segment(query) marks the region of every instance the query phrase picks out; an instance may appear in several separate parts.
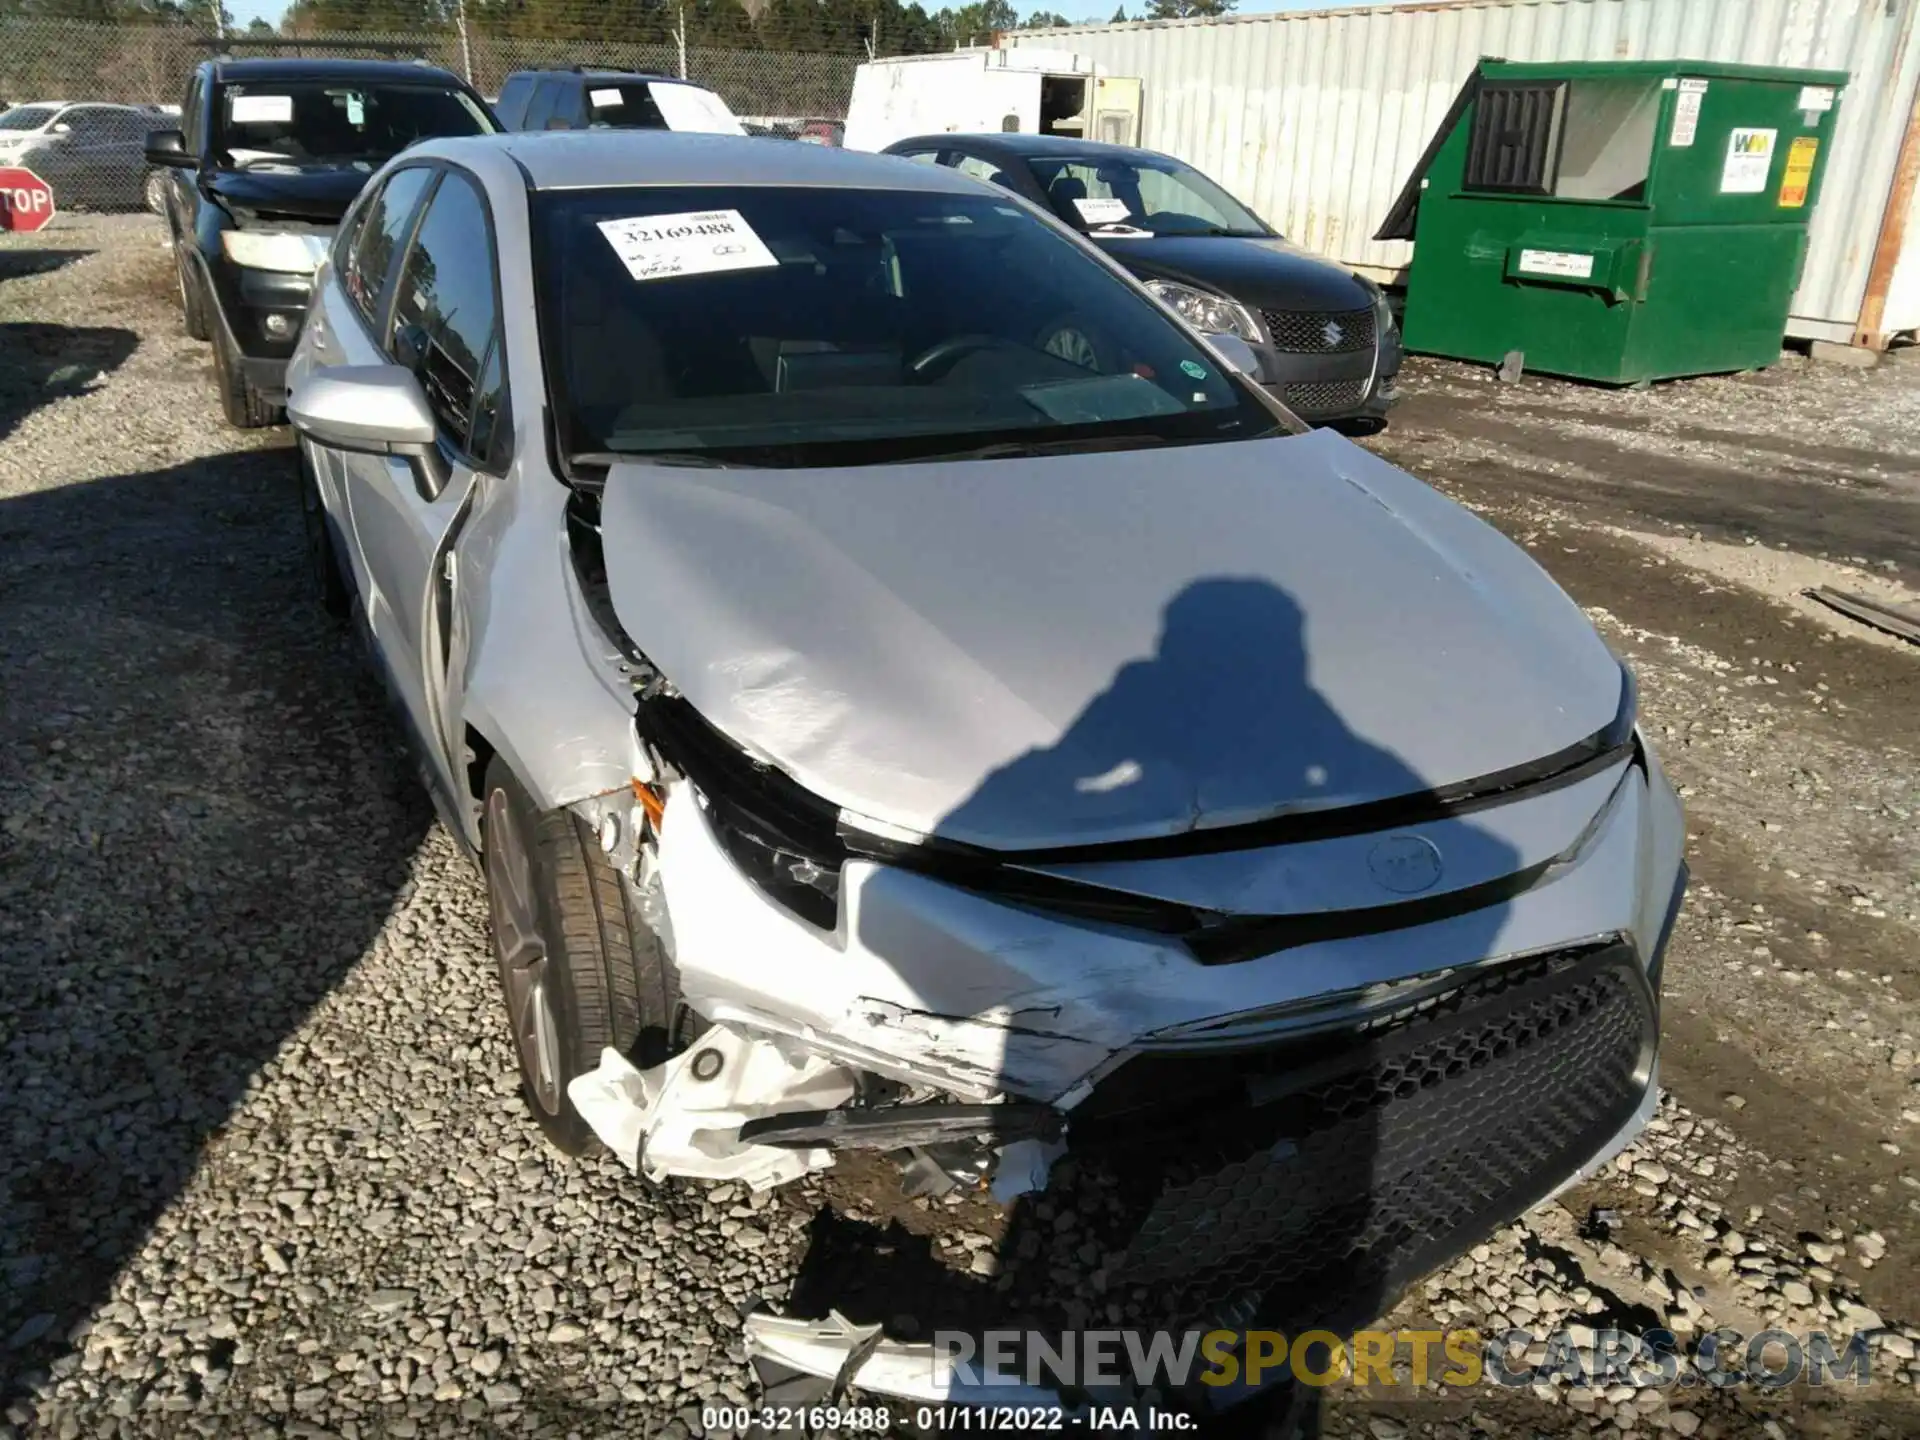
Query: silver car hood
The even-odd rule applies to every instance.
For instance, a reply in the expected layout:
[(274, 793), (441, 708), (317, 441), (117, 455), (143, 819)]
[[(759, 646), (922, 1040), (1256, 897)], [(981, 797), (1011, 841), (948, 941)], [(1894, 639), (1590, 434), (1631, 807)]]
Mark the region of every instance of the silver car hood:
[(1520, 548), (1430, 488), (1329, 431), (1263, 441), (1063, 456), (806, 470), (702, 469), (621, 462), (606, 479), (601, 528), (613, 607), (630, 638), (713, 727), (822, 798), (877, 824), (1007, 850), (1140, 839), (1382, 799), (1470, 781), (1563, 752), (1610, 725), (1622, 701), (1622, 671), (1580, 610)]

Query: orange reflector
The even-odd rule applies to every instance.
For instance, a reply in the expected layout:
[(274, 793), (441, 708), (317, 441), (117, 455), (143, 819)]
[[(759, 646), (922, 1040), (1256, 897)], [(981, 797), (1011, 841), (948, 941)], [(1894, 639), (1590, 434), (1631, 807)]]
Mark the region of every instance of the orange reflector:
[(631, 781), (632, 790), (637, 801), (646, 812), (653, 827), (657, 832), (661, 829), (664, 813), (664, 799), (650, 786), (635, 776)]

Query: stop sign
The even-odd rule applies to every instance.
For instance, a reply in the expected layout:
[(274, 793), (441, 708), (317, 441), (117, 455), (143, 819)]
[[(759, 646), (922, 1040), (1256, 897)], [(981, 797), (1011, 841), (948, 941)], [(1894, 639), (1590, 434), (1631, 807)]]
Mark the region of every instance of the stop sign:
[(0, 227), (17, 232), (32, 232), (43, 228), (55, 215), (55, 205), (52, 190), (36, 173), (23, 167), (0, 167)]

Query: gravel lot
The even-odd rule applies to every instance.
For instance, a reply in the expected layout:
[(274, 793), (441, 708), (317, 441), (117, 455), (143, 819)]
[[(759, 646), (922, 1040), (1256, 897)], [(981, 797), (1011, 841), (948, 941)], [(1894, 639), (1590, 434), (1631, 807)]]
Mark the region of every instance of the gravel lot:
[[(552, 1157), (523, 1113), (494, 996), (480, 883), (439, 828), (348, 639), (324, 623), (307, 590), (286, 432), (244, 440), (217, 420), (204, 348), (181, 336), (168, 262), (150, 216), (63, 219), (41, 236), (0, 238), (0, 955), (0, 1174), (0, 1428), (11, 1435), (697, 1435), (702, 1405), (749, 1395), (738, 1316), (758, 1296), (784, 1297), (829, 1202), (850, 1226), (889, 1223), (956, 1272), (993, 1273), (996, 1218), (972, 1206), (905, 1204), (860, 1168), (775, 1198), (689, 1185), (645, 1188), (609, 1157)], [(1489, 515), (1567, 584), (1641, 673), (1643, 717), (1689, 803), (1695, 887), (1668, 962), (1663, 1112), (1616, 1169), (1530, 1216), (1409, 1296), (1395, 1320), (1486, 1326), (1875, 1330), (1869, 1389), (1522, 1391), (1331, 1400), (1330, 1432), (1378, 1437), (1599, 1433), (1909, 1435), (1920, 1432), (1920, 1024), (1919, 653), (1796, 598), (1817, 582), (1910, 601), (1920, 580), (1920, 362), (1836, 372), (1789, 361), (1764, 374), (1614, 393), (1530, 379), (1509, 388), (1467, 369), (1420, 361), (1405, 376), (1412, 397), (1374, 447)], [(1047, 1252), (1005, 1257), (1045, 1271)]]

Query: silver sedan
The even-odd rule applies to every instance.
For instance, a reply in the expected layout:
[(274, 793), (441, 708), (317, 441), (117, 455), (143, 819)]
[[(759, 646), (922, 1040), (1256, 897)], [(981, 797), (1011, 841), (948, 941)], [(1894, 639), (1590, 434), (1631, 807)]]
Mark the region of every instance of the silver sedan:
[[(1236, 371), (1233, 347), (1195, 333), (1084, 239), (1006, 191), (908, 160), (741, 139), (614, 132), (437, 140), (407, 151), (367, 185), (321, 269), (289, 385), (320, 587), (368, 633), (448, 829), (485, 870), (503, 1001), (531, 1112), (564, 1150), (603, 1140), (642, 1176), (778, 1186), (859, 1150), (891, 1158), (917, 1191), (989, 1187), (1000, 1202), (1095, 1184), (1117, 1229), (1098, 1246), (1178, 1334), (1230, 1314), (1285, 1330), (1368, 1321), (1405, 1285), (1619, 1149), (1653, 1105), (1661, 956), (1684, 882), (1680, 806), (1636, 724), (1633, 681), (1571, 600), (1515, 545), (1423, 484), (1334, 434), (1309, 431)], [(964, 1397), (984, 1377), (867, 1324), (762, 1313), (749, 1320), (749, 1350), (796, 1370), (901, 1393)]]

